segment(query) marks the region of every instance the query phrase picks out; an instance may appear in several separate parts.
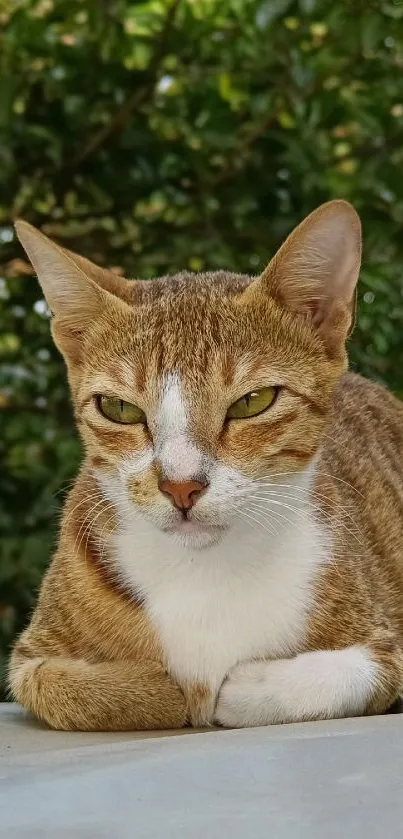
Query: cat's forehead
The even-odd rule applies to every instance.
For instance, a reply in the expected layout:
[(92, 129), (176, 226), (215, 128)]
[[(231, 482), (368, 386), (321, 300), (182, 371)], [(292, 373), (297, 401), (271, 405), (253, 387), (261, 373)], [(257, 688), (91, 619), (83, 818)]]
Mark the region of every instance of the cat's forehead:
[(212, 297), (230, 298), (240, 294), (254, 279), (249, 275), (223, 271), (217, 271), (196, 273), (188, 271), (183, 271), (170, 275), (163, 276), (152, 280), (138, 281), (134, 285), (133, 299), (137, 305), (158, 304), (159, 302), (174, 299), (179, 303), (181, 299), (196, 299), (206, 303), (210, 301)]
[(308, 332), (288, 313), (282, 310), (266, 295), (262, 300), (262, 305), (243, 306), (242, 301), (243, 293), (251, 280), (246, 276), (218, 272), (213, 274), (195, 275), (186, 273), (142, 283), (131, 306), (115, 313), (109, 313), (93, 336), (87, 358), (90, 372), (105, 374), (110, 382), (115, 381), (121, 393), (150, 391), (160, 387), (166, 376), (175, 371), (187, 391), (199, 393), (238, 385), (247, 389), (251, 379), (254, 387), (258, 385), (260, 375), (269, 369), (275, 374), (294, 369), (297, 376), (301, 374), (298, 358), (305, 362), (318, 350)]
[(189, 373), (203, 370), (209, 361), (243, 352), (252, 341), (254, 328), (251, 317), (244, 318), (238, 302), (250, 281), (249, 277), (242, 275), (233, 275), (222, 272), (196, 275), (185, 272), (174, 276), (136, 283), (130, 307), (106, 313), (99, 327), (96, 327), (90, 342), (91, 355), (95, 354), (97, 360), (102, 356), (113, 359), (119, 357), (163, 371), (169, 369), (184, 369)]
[(249, 281), (247, 277), (218, 274), (197, 276), (182, 274), (167, 278), (136, 283), (136, 295), (130, 307), (105, 313), (99, 328), (95, 328), (89, 347), (99, 359), (100, 354), (111, 358), (122, 357), (130, 358), (133, 362), (163, 369), (183, 368), (189, 372), (200, 370), (217, 355), (242, 353), (253, 339), (254, 328), (251, 317), (245, 318), (237, 302)]

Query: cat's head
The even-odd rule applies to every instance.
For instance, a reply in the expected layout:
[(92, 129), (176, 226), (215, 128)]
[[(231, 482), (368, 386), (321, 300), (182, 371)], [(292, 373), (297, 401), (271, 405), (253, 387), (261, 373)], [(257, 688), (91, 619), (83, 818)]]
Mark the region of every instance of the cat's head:
[(151, 281), (127, 281), (59, 247), (25, 222), (17, 222), (17, 233), (37, 273), (53, 316), (52, 327), (54, 339), (66, 360), (78, 426), (85, 443), (88, 459), (105, 494), (124, 516), (143, 516), (185, 544), (203, 548), (221, 537), (258, 486), (275, 483), (278, 475), (305, 472), (321, 444), (336, 385), (346, 367), (345, 341), (352, 321), (361, 250), (360, 222), (353, 208), (344, 201), (333, 201), (317, 209), (290, 236), (260, 277), (254, 278), (229, 273), (183, 274)]

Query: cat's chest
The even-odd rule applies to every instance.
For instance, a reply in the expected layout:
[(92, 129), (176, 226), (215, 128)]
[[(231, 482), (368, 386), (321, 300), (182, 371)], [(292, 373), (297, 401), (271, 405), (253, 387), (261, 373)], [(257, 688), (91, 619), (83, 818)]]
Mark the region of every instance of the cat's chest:
[(166, 538), (162, 542), (152, 531), (148, 540), (136, 541), (131, 533), (121, 533), (115, 543), (115, 555), (127, 583), (143, 593), (145, 598), (145, 608), (158, 634), (167, 667), (174, 677), (182, 684), (198, 683), (216, 692), (231, 667), (240, 661), (256, 657), (278, 657), (290, 655), (302, 646), (305, 632), (306, 620), (311, 607), (316, 570), (325, 558), (323, 540), (313, 524), (296, 530), (277, 544), (275, 552), (263, 541), (253, 544), (242, 544), (242, 534), (233, 533), (230, 539), (207, 552), (200, 551), (192, 557)]
[(183, 579), (158, 591), (149, 591), (146, 608), (160, 638), (168, 669), (180, 683), (197, 683), (207, 685), (212, 691), (217, 690), (230, 668), (240, 661), (256, 657), (275, 657), (289, 654), (298, 647), (304, 630), (306, 609), (303, 597), (298, 599), (284, 586), (276, 586), (275, 593), (268, 575), (261, 575), (256, 579), (246, 582), (244, 578), (225, 582), (214, 575), (207, 575), (204, 580), (198, 579), (196, 586), (190, 578)]

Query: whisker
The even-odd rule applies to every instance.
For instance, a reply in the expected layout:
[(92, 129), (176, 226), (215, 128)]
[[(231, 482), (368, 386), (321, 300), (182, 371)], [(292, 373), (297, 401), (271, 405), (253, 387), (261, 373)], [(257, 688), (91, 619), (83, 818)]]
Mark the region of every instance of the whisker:
[(99, 498), (99, 493), (93, 493), (92, 495), (83, 497), (68, 513), (62, 520), (62, 528), (65, 528), (66, 524), (70, 521), (72, 514), (83, 505), (90, 502), (95, 498)]
[[(330, 501), (335, 507), (333, 498), (323, 493), (319, 493), (314, 487), (301, 487), (294, 484), (284, 484), (268, 482), (264, 483), (258, 481), (256, 485), (266, 491), (268, 490), (277, 491), (277, 492), (282, 489), (290, 489), (296, 492), (320, 499), (324, 501)], [(337, 503), (337, 507), (340, 509), (347, 509), (354, 506), (353, 503), (348, 505), (344, 505)]]
[(285, 494), (279, 493), (277, 494), (269, 492), (271, 493), (265, 493), (261, 495), (250, 495), (249, 498), (261, 502), (270, 502), (272, 499), (274, 504), (274, 498), (279, 498), (281, 501), (275, 501), (275, 503), (282, 505), (284, 501), (294, 501), (299, 506), (295, 508), (295, 512), (299, 511), (302, 515), (305, 507), (309, 508), (309, 510), (305, 510), (305, 513), (309, 513), (310, 511), (324, 518), (329, 525), (333, 522), (333, 518), (329, 512), (322, 510), (319, 511), (317, 505), (314, 504), (306, 499), (301, 499), (290, 494)]
[[(334, 531), (338, 528), (344, 529), (352, 538), (356, 540), (361, 547), (363, 547), (363, 543), (357, 534), (357, 532), (355, 532), (348, 527), (345, 522), (340, 520), (336, 522), (332, 521), (331, 522)], [(278, 501), (265, 497), (267, 498), (261, 499), (265, 501), (264, 502), (278, 505), (290, 510), (300, 517), (304, 518), (304, 514), (299, 510), (286, 504), (284, 504), (280, 501)], [(357, 526), (358, 533), (362, 536), (362, 534)], [(327, 518), (328, 523), (329, 525), (330, 520)]]
[(84, 518), (80, 525), (75, 541), (73, 550), (74, 552), (79, 548), (81, 543), (80, 540), (81, 533), (86, 530), (86, 525), (92, 518), (94, 512), (101, 504), (105, 503), (105, 499), (103, 497), (96, 502), (87, 513)]
[(101, 542), (101, 553), (100, 562), (103, 562), (105, 552), (107, 544), (107, 540), (103, 538), (105, 531), (109, 526), (110, 522), (117, 518), (119, 524), (123, 524), (122, 520), (118, 517), (116, 515), (115, 511), (113, 511), (107, 520), (102, 529), (101, 533), (99, 537), (99, 541)]
[[(328, 510), (324, 510), (307, 498), (302, 498), (291, 493), (287, 493), (277, 492), (272, 490), (264, 489), (260, 495), (251, 495), (248, 497), (260, 500), (270, 500), (271, 498), (280, 499), (279, 504), (283, 500), (294, 501), (303, 508), (308, 507), (316, 513), (321, 515), (327, 520), (332, 521), (332, 516)], [(331, 509), (334, 514), (340, 511), (340, 510), (344, 512), (343, 507), (336, 505), (332, 505)]]
[(258, 525), (269, 532), (271, 536), (275, 536), (276, 534), (274, 529), (267, 526), (262, 521), (258, 519), (253, 515), (251, 515), (248, 507), (248, 512), (244, 509), (240, 508), (238, 511), (240, 516), (251, 520)]
[[(257, 510), (257, 509), (261, 511), (263, 515), (266, 515), (269, 519), (271, 515), (273, 515), (283, 520), (287, 523), (293, 527), (297, 527), (299, 524), (288, 517), (278, 512), (277, 510), (269, 509), (270, 516), (267, 513), (267, 511), (263, 511), (261, 505), (254, 505), (254, 509)], [(284, 505), (286, 508), (295, 513), (298, 513), (294, 509), (288, 506)]]
[(68, 493), (67, 492), (74, 487), (75, 484), (79, 484), (81, 488), (81, 486), (85, 485), (89, 485), (95, 488), (96, 484), (95, 478), (93, 481), (82, 476), (75, 476), (74, 478), (64, 484), (52, 493), (53, 496), (56, 496), (64, 492)]
[[(315, 510), (327, 520), (333, 522), (329, 512), (325, 510), (321, 509), (310, 501), (293, 496), (280, 493), (278, 493), (274, 490), (264, 489), (264, 497), (275, 496), (279, 498), (286, 498), (290, 500), (294, 500), (299, 503), (304, 503), (311, 507)], [(360, 529), (348, 508), (342, 505), (332, 503), (331, 509), (333, 513), (341, 512), (350, 520), (352, 525), (360, 534), (363, 538), (363, 535)], [(322, 495), (321, 498), (330, 501), (334, 501), (327, 496)], [(342, 524), (352, 536), (353, 532), (347, 528), (344, 522)], [(287, 487), (288, 485), (284, 485), (282, 486)], [(292, 485), (289, 485), (292, 489)]]
[[(330, 478), (346, 486), (352, 490), (363, 498), (364, 498), (363, 494), (355, 487), (347, 481), (341, 478), (330, 473), (325, 472), (319, 467), (315, 470), (314, 477), (316, 478), (321, 476)], [(284, 472), (268, 474), (255, 479), (259, 481), (270, 480), (274, 478), (279, 477), (290, 475), (296, 476), (297, 475), (301, 475), (301, 472), (293, 471), (287, 471), (289, 472)]]
[(114, 505), (110, 503), (105, 509), (101, 509), (97, 514), (94, 519), (91, 520), (85, 531), (82, 536), (81, 540), (75, 549), (79, 550), (83, 542), (85, 537), (87, 537), (84, 552), (84, 556), (86, 556), (90, 534), (94, 527), (96, 522), (99, 518), (104, 512), (108, 512), (114, 509)]

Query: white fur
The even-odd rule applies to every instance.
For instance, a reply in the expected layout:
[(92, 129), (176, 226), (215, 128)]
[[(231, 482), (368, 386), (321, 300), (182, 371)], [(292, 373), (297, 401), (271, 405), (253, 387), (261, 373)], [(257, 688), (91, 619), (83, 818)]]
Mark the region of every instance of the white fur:
[(175, 436), (179, 434), (187, 432), (188, 424), (188, 413), (181, 383), (180, 376), (176, 373), (165, 374), (162, 385), (162, 394), (156, 419), (157, 433), (163, 437)]
[[(267, 482), (260, 484), (221, 462), (204, 458), (188, 437), (188, 410), (178, 374), (166, 377), (155, 423), (154, 448), (126, 461), (114, 478), (96, 473), (104, 495), (116, 506), (120, 523), (118, 531), (111, 539), (109, 555), (126, 586), (144, 596), (145, 607), (158, 633), (168, 669), (180, 683), (202, 683), (210, 688), (211, 700), (205, 707), (205, 722), (211, 722), (218, 690), (229, 671), (240, 662), (254, 658), (275, 658), (291, 656), (303, 646), (307, 619), (313, 600), (317, 572), (331, 556), (330, 537), (311, 513), (311, 507), (303, 502), (311, 484), (314, 467), (288, 478), (285, 488), (271, 481), (271, 495), (266, 496)], [(154, 504), (141, 508), (136, 506), (127, 488), (128, 477), (149, 469), (154, 455), (166, 475), (175, 480), (194, 479), (202, 465), (209, 483), (208, 489), (192, 509), (186, 521), (162, 493), (156, 494)], [(290, 490), (296, 490), (296, 509), (289, 504)]]
[[(270, 535), (262, 523), (236, 516), (220, 540), (201, 551), (192, 545), (180, 544), (145, 519), (140, 521), (124, 509), (121, 513), (122, 524), (111, 544), (114, 560), (126, 585), (145, 596), (145, 607), (159, 634), (168, 669), (180, 683), (199, 682), (209, 685), (214, 699), (224, 678), (232, 667), (243, 660), (255, 657), (278, 657), (293, 655), (303, 643), (307, 616), (313, 600), (313, 587), (318, 570), (331, 554), (328, 536), (309, 513), (301, 517), (287, 510), (286, 519), (280, 524), (276, 521), (276, 535)], [(215, 702), (206, 711), (206, 722), (211, 722)], [(211, 514), (214, 521), (214, 484), (213, 480)], [(221, 465), (220, 481), (224, 485), (225, 466)], [(205, 516), (210, 489), (204, 498)], [(245, 480), (239, 474), (238, 484)]]
[(351, 646), (342, 650), (309, 652), (288, 660), (266, 661), (256, 661), (238, 665), (231, 671), (220, 692), (215, 715), (216, 721), (227, 727), (247, 727), (325, 718), (332, 718), (361, 715), (367, 707), (379, 679), (379, 667), (371, 658), (370, 652), (364, 646)]
[(176, 481), (186, 481), (191, 480), (201, 472), (203, 463), (203, 454), (189, 438), (189, 430), (188, 409), (179, 377), (176, 373), (165, 375), (162, 388), (162, 396), (155, 421), (155, 429), (154, 441), (156, 457), (161, 466), (162, 472), (165, 478)]
[[(154, 452), (153, 447), (150, 445), (137, 454), (123, 461), (120, 467), (120, 476), (123, 481), (127, 481), (130, 477), (134, 477), (147, 472), (151, 468), (154, 458)], [(102, 474), (99, 470), (94, 470), (94, 473), (102, 483)]]

